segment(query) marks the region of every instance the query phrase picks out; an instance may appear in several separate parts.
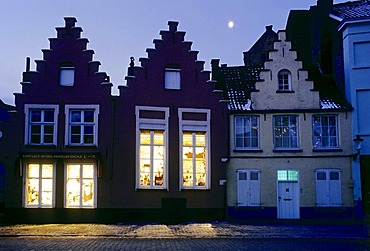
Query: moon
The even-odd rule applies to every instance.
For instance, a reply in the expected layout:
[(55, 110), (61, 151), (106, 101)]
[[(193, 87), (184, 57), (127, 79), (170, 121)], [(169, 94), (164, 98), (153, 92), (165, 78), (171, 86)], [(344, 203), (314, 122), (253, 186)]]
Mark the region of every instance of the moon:
[(228, 27), (231, 28), (235, 27), (234, 26), (234, 22), (233, 21), (229, 21), (228, 23)]

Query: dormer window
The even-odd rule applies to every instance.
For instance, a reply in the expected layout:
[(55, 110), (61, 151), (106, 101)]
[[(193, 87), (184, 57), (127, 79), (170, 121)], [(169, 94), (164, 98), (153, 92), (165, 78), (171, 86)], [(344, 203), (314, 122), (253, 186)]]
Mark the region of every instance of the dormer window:
[(287, 70), (281, 70), (278, 74), (278, 91), (291, 91), (291, 75), (289, 71)]
[(164, 83), (165, 89), (174, 90), (180, 90), (181, 88), (180, 74), (181, 72), (179, 68), (171, 67), (166, 67), (164, 73)]
[(71, 64), (65, 64), (60, 67), (60, 82), (59, 82), (61, 86), (73, 86), (74, 84), (74, 79), (75, 69), (73, 65)]

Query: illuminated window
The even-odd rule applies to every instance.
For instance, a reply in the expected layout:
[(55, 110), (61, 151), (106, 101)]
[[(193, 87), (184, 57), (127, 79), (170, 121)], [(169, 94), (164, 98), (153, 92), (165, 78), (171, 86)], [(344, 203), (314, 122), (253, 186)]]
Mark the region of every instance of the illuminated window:
[(288, 149), (297, 148), (299, 147), (298, 138), (298, 116), (274, 116), (274, 141), (275, 149)]
[(278, 176), (278, 181), (298, 181), (298, 171), (296, 170), (278, 170), (277, 174)]
[(235, 148), (238, 149), (259, 148), (259, 117), (257, 116), (235, 116), (235, 125), (234, 123), (235, 129)]
[(287, 70), (281, 70), (278, 74), (278, 90), (281, 91), (290, 91), (291, 89), (291, 75), (289, 71)]
[(181, 88), (181, 73), (180, 69), (174, 68), (165, 68), (165, 81), (164, 79), (165, 85), (165, 89), (180, 90)]
[(317, 116), (313, 116), (313, 148), (316, 149), (334, 148), (338, 148), (338, 133), (337, 120), (337, 116), (333, 115), (315, 115)]
[(26, 120), (25, 118), (26, 125), (25, 140), (26, 144), (39, 145), (56, 145), (57, 135), (57, 124), (58, 106), (54, 105), (31, 105), (27, 104), (25, 107)]
[(183, 146), (182, 150), (183, 154), (183, 187), (188, 187), (192, 188), (201, 187), (205, 187), (207, 178), (206, 165), (206, 136), (205, 132), (189, 132), (185, 131), (187, 132), (183, 132)]
[(96, 167), (92, 164), (68, 164), (66, 172), (66, 202), (65, 204), (67, 208), (71, 208), (75, 207), (80, 208), (95, 208), (95, 193), (96, 187), (95, 183), (96, 177)]
[(65, 144), (70, 145), (97, 145), (98, 135), (97, 136), (98, 128), (98, 120), (99, 106), (95, 105), (76, 106), (66, 105), (66, 113), (68, 117), (67, 122), (68, 134), (65, 136), (68, 137)]
[(69, 64), (60, 67), (60, 82), (59, 82), (61, 86), (72, 86), (74, 85), (74, 81), (75, 69), (73, 65)]
[[(210, 110), (202, 109), (190, 109), (180, 108), (179, 113), (180, 121), (179, 121), (181, 130), (180, 135), (180, 156), (181, 162), (180, 173), (182, 173), (181, 182), (181, 188), (186, 189), (207, 189), (210, 187), (209, 152), (209, 136)], [(195, 114), (204, 115), (204, 119), (201, 119)], [(186, 117), (188, 116), (193, 116), (193, 119)]]
[(53, 164), (26, 164), (25, 183), (25, 207), (49, 208), (54, 206), (54, 168)]
[(137, 144), (138, 148), (137, 163), (137, 178), (136, 187), (142, 189), (163, 189), (167, 188), (167, 127), (168, 121), (167, 121), (169, 110), (168, 108), (150, 107), (136, 107), (137, 121)]

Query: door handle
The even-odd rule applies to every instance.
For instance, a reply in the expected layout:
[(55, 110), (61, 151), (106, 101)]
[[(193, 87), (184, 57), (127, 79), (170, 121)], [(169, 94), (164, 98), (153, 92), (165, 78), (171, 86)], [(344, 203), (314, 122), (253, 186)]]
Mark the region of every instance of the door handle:
[(289, 198), (285, 198), (282, 200), (287, 201), (291, 201), (293, 200)]

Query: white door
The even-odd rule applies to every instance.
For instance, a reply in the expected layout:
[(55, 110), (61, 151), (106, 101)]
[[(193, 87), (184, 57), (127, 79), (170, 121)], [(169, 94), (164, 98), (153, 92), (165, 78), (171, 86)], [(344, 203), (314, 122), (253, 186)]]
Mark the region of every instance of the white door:
[(248, 206), (260, 206), (260, 171), (256, 170), (238, 170), (237, 173), (237, 195), (238, 199), (237, 203), (239, 207)]
[(299, 197), (299, 183), (296, 181), (279, 181), (278, 184), (278, 191), (277, 206), (278, 218), (281, 219), (299, 219), (300, 217), (300, 213), (299, 206), (300, 208)]

